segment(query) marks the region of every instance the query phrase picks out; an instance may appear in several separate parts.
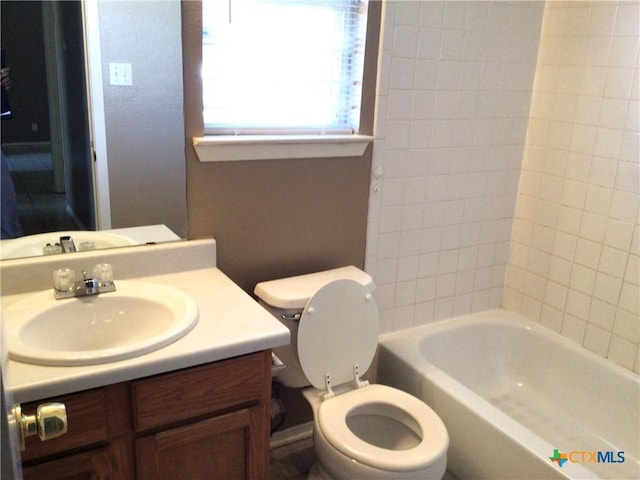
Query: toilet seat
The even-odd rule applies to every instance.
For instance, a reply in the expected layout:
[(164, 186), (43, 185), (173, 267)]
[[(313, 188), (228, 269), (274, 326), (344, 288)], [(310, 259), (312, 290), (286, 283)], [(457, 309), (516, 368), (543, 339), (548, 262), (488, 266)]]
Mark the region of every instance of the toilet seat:
[[(394, 388), (382, 385), (370, 385), (334, 397), (321, 403), (318, 412), (318, 426), (329, 443), (337, 450), (352, 459), (371, 467), (389, 471), (409, 471), (423, 469), (445, 456), (448, 446), (448, 433), (442, 421), (432, 409), (412, 395)], [(403, 450), (392, 450), (373, 445), (361, 439), (347, 426), (347, 419), (354, 410), (364, 406), (370, 406), (368, 413), (389, 417), (404, 424), (413, 431), (422, 440), (415, 447)]]

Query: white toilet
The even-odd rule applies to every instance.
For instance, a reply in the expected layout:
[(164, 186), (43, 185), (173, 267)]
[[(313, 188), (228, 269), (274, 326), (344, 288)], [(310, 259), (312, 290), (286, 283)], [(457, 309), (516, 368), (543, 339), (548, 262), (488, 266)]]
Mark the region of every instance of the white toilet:
[(290, 387), (314, 386), (303, 391), (314, 412), (314, 444), (317, 462), (311, 474), (326, 479), (441, 479), (445, 473), (448, 438), (446, 427), (434, 411), (421, 401), (405, 392), (384, 385), (370, 385), (359, 378), (370, 366), (376, 351), (379, 330), (377, 306), (372, 295), (374, 287), (371, 276), (354, 267), (346, 267), (317, 273), (264, 282), (257, 285), (254, 292), (265, 307), (291, 330), (291, 345), (275, 349), (275, 353), (287, 366), (278, 376), (279, 382)]

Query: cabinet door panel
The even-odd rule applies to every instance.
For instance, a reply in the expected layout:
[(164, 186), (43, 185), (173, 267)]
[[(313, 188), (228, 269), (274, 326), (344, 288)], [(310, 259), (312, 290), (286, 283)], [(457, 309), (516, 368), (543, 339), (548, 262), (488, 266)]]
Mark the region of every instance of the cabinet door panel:
[[(46, 401), (63, 402), (66, 407), (68, 422), (68, 432), (52, 441), (42, 442), (36, 435), (26, 438), (26, 450), (20, 454), (23, 462), (44, 456), (88, 445), (93, 443), (104, 442), (107, 438), (107, 425), (104, 389), (97, 389), (55, 398)], [(39, 404), (46, 400), (27, 404), (23, 406), (23, 412), (34, 414)]]
[(85, 453), (73, 455), (41, 464), (29, 467), (23, 469), (23, 476), (24, 480), (118, 480), (114, 474), (112, 468), (112, 463), (109, 455), (107, 449), (100, 449)]
[(236, 480), (248, 478), (247, 471), (250, 435), (250, 413), (248, 408), (235, 412), (206, 420), (186, 426), (169, 430), (136, 440), (138, 480), (173, 480), (180, 478), (195, 480), (223, 479)]

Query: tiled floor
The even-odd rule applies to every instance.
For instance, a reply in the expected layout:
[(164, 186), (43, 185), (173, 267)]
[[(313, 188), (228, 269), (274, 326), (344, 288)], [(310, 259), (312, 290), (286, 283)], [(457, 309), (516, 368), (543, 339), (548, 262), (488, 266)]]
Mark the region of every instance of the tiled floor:
[(51, 155), (47, 147), (42, 147), (37, 146), (3, 147), (3, 156), (6, 160), (13, 179), (18, 205), (18, 215), (25, 235), (61, 230), (75, 230), (79, 228), (66, 211), (66, 202), (64, 193), (54, 193), (53, 188), (53, 173), (51, 161)]

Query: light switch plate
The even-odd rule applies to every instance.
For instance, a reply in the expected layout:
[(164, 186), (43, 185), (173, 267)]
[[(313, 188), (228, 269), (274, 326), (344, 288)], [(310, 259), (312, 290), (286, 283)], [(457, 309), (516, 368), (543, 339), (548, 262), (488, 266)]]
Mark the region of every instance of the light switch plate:
[(131, 86), (132, 84), (132, 65), (129, 63), (109, 63), (110, 79), (110, 85)]

